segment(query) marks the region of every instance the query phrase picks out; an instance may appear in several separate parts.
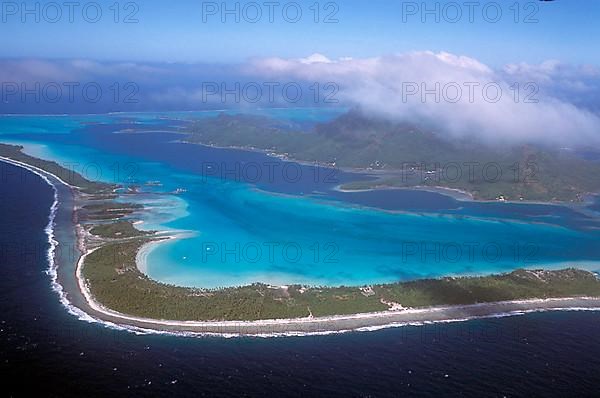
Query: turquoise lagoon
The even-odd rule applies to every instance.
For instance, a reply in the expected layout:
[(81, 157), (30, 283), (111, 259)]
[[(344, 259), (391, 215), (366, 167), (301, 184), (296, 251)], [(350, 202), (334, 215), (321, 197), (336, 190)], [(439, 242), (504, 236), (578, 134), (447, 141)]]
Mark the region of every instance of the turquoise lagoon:
[[(42, 158), (55, 160), (93, 179), (142, 187), (139, 194), (122, 196), (121, 200), (142, 202), (147, 209), (135, 217), (143, 220), (142, 229), (169, 231), (180, 238), (154, 246), (147, 254), (147, 274), (158, 281), (185, 286), (208, 287), (235, 286), (261, 282), (279, 285), (296, 283), (312, 285), (359, 285), (431, 277), (485, 274), (508, 271), (522, 267), (558, 268), (571, 265), (597, 271), (600, 258), (600, 218), (591, 209), (546, 205), (461, 202), (436, 193), (411, 191), (382, 191), (347, 194), (335, 191), (335, 185), (358, 177), (349, 173), (336, 172), (334, 178), (315, 167), (286, 163), (259, 153), (186, 144), (178, 141), (180, 129), (195, 118), (214, 116), (219, 112), (182, 112), (178, 113), (139, 113), (73, 116), (0, 116), (0, 142), (24, 144), (28, 153)], [(259, 111), (277, 119), (309, 124), (335, 117), (339, 110), (280, 110)], [(268, 164), (275, 171), (268, 179), (265, 167), (260, 178), (249, 177), (250, 172)]]

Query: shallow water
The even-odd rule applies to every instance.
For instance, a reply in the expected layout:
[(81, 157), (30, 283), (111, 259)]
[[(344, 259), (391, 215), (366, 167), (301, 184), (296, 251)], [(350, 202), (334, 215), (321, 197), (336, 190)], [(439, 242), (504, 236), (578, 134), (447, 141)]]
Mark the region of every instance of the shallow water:
[(43, 389), (44, 396), (146, 396), (167, 395), (176, 397), (219, 396), (382, 396), (595, 396), (600, 375), (599, 353), (600, 313), (568, 312), (533, 314), (508, 318), (479, 320), (450, 324), (437, 324), (340, 335), (269, 339), (251, 338), (189, 338), (155, 335), (137, 335), (82, 321), (68, 314), (51, 288), (47, 257), (48, 241), (45, 231), (53, 198), (52, 189), (38, 177), (2, 163), (2, 179), (0, 183), (0, 255), (0, 371), (5, 396), (23, 396)]
[[(599, 269), (600, 249), (598, 245), (600, 220), (591, 212), (585, 213), (561, 206), (462, 202), (437, 193), (403, 190), (344, 193), (333, 189), (339, 184), (366, 176), (282, 161), (257, 152), (213, 148), (179, 143), (177, 130), (190, 119), (215, 115), (204, 112), (172, 114), (127, 114), (67, 117), (0, 117), (1, 141), (23, 143), (31, 155), (57, 160), (90, 178), (127, 185), (141, 185), (143, 194), (125, 196), (122, 200), (142, 202), (149, 209), (141, 215), (141, 228), (185, 232), (185, 238), (156, 246), (148, 255), (146, 271), (153, 279), (178, 285), (208, 287), (243, 285), (259, 281), (278, 285), (296, 283), (316, 285), (357, 285), (451, 275), (483, 274), (508, 271), (522, 267), (556, 268), (573, 265), (593, 270)], [(299, 121), (299, 111), (272, 110), (267, 112), (278, 119)], [(330, 110), (320, 116), (313, 110), (303, 122), (307, 124), (333, 117)], [(162, 186), (144, 185), (147, 181), (159, 181)], [(178, 189), (185, 189), (181, 194), (171, 194)]]

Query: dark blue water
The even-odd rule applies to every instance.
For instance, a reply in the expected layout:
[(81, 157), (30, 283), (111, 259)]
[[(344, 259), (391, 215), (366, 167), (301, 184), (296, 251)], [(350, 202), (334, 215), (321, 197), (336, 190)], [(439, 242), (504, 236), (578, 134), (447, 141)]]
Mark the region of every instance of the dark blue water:
[[(400, 190), (347, 193), (336, 191), (336, 185), (366, 176), (278, 160), (258, 152), (214, 148), (180, 143), (178, 120), (159, 118), (149, 114), (142, 119), (135, 115), (105, 116), (106, 120), (87, 120), (73, 127), (74, 120), (68, 117), (61, 123), (49, 124), (44, 131), (28, 128), (28, 118), (15, 134), (15, 120), (9, 119), (12, 125), (2, 127), (3, 137), (33, 142), (50, 149), (50, 153), (39, 156), (79, 165), (76, 169), (91, 179), (101, 178), (82, 165), (98, 165), (110, 182), (142, 185), (147, 181), (162, 181), (165, 193), (184, 187), (188, 192), (161, 202), (154, 221), (150, 211), (144, 220), (149, 229), (169, 228), (197, 232), (196, 237), (157, 247), (149, 256), (148, 275), (160, 281), (179, 285), (211, 287), (252, 283), (258, 280), (274, 284), (304, 283), (329, 285), (379, 283), (428, 277), (504, 272), (523, 267), (564, 267), (568, 265), (598, 270), (600, 218), (590, 210), (548, 205), (465, 202), (431, 192)], [(307, 252), (317, 242), (321, 248), (333, 242), (336, 264), (315, 261), (313, 256), (303, 256), (298, 263), (292, 263), (281, 255), (273, 261), (244, 261), (228, 263), (220, 256), (203, 257), (206, 252), (197, 249), (207, 242), (234, 245), (239, 243), (276, 241), (282, 237), (296, 243)], [(422, 241), (459, 245), (458, 262), (413, 255)], [(502, 256), (491, 260), (479, 249), (474, 259), (466, 259), (464, 245), (474, 242), (482, 248), (492, 244)], [(414, 213), (409, 216), (361, 209), (348, 209), (347, 206), (364, 206)], [(133, 173), (120, 173), (122, 177), (112, 181), (116, 163), (123, 172), (126, 165), (134, 166)], [(320, 200), (334, 201), (341, 206), (326, 206), (298, 197), (303, 195)], [(255, 192), (254, 187), (271, 193), (292, 195), (287, 198)], [(258, 170), (260, 178), (251, 180)]]
[(27, 392), (35, 391), (45, 396), (260, 396), (525, 396), (598, 396), (600, 375), (600, 314), (579, 312), (535, 314), (517, 317), (394, 329), (375, 332), (315, 337), (272, 339), (254, 339), (184, 338), (154, 335), (139, 336), (80, 321), (67, 313), (50, 287), (50, 279), (44, 272), (48, 265), (45, 256), (47, 238), (44, 232), (52, 199), (52, 191), (41, 179), (3, 164), (0, 185), (0, 356), (0, 377), (3, 396), (25, 396)]
[[(264, 153), (184, 144), (177, 142), (184, 137), (173, 133), (180, 131), (180, 126), (187, 123), (178, 120), (162, 118), (151, 118), (141, 123), (130, 124), (125, 116), (112, 116), (108, 122), (87, 124), (82, 128), (60, 134), (32, 133), (2, 134), (7, 138), (77, 147), (92, 148), (102, 152), (126, 156), (133, 161), (144, 161), (159, 162), (179, 170), (206, 177), (249, 183), (262, 190), (283, 194), (312, 196), (343, 203), (394, 211), (405, 211), (533, 221), (554, 224), (577, 229), (600, 228), (600, 218), (579, 212), (570, 207), (545, 204), (530, 204), (462, 201), (434, 192), (407, 190), (385, 190), (362, 192), (339, 192), (334, 188), (345, 183), (358, 180), (374, 180), (372, 176), (312, 165), (287, 162), (269, 156)], [(135, 134), (112, 134), (122, 130), (144, 132)], [(589, 209), (596, 210), (600, 207), (600, 199)], [(124, 178), (116, 183), (128, 183)], [(140, 184), (146, 181), (132, 181)], [(159, 181), (162, 176), (155, 176)]]

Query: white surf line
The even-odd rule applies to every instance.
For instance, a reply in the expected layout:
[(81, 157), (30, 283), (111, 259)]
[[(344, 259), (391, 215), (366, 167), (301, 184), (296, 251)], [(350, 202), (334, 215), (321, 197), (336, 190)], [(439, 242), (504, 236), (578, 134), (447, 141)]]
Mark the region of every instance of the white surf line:
[[(226, 337), (248, 336), (265, 337), (322, 335), (344, 333), (352, 331), (371, 331), (404, 326), (418, 326), (427, 324), (459, 322), (485, 318), (512, 316), (535, 312), (562, 311), (600, 311), (600, 307), (547, 307), (519, 309), (501, 313), (440, 320), (420, 320), (392, 321), (388, 324), (369, 326), (361, 326), (351, 329), (336, 329), (316, 331), (296, 331), (245, 333), (241, 332), (223, 332), (149, 329), (135, 325), (114, 323), (103, 319), (98, 319), (75, 306), (69, 301), (63, 288), (58, 281), (54, 258), (57, 242), (54, 238), (54, 222), (59, 202), (56, 188), (45, 174), (49, 175), (70, 188), (78, 189), (55, 175), (37, 167), (18, 161), (0, 156), (0, 160), (26, 169), (39, 176), (54, 189), (55, 200), (51, 208), (50, 222), (46, 228), (51, 246), (48, 251), (50, 266), (47, 272), (51, 277), (53, 289), (59, 294), (60, 301), (72, 315), (78, 316), (80, 320), (98, 323), (109, 327), (136, 333), (152, 333), (195, 336), (212, 335)], [(188, 321), (160, 320), (127, 315), (108, 309), (94, 299), (82, 275), (82, 270), (86, 257), (100, 248), (99, 247), (83, 252), (77, 263), (76, 275), (79, 288), (89, 306), (97, 312), (109, 317), (127, 321), (167, 327), (202, 328), (238, 328), (263, 328), (267, 326), (296, 325), (331, 323), (347, 320), (382, 319), (393, 317), (402, 314), (431, 314), (451, 310), (456, 310), (498, 305), (534, 305), (538, 303), (596, 300), (599, 298), (585, 296), (581, 297), (518, 300), (457, 306), (430, 307), (395, 311), (376, 312), (334, 316), (260, 320), (254, 321)]]
[(11, 164), (24, 168), (37, 175), (41, 177), (45, 182), (54, 187), (54, 184), (48, 179), (46, 175), (49, 175), (61, 182), (63, 184), (72, 189), (79, 189), (79, 188), (68, 183), (63, 180), (59, 177), (54, 174), (35, 166), (19, 161), (6, 157), (0, 156), (0, 160), (4, 161)]
[(59, 244), (54, 235), (55, 219), (59, 205), (58, 191), (56, 187), (47, 176), (48, 174), (66, 186), (72, 189), (77, 188), (67, 183), (57, 176), (37, 167), (25, 163), (1, 156), (0, 160), (12, 165), (23, 168), (38, 176), (54, 190), (54, 200), (50, 210), (49, 221), (45, 229), (50, 246), (47, 252), (47, 259), (49, 263), (48, 268), (45, 272), (50, 276), (52, 290), (58, 294), (60, 302), (67, 310), (71, 314), (78, 317), (82, 320), (90, 322), (97, 321), (91, 316), (72, 304), (69, 300), (66, 293), (58, 280), (57, 264), (55, 260), (56, 252), (56, 248)]
[[(259, 328), (269, 326), (320, 324), (329, 322), (334, 323), (344, 320), (381, 319), (389, 318), (402, 314), (421, 314), (442, 313), (446, 311), (483, 307), (497, 305), (530, 305), (539, 303), (566, 302), (576, 300), (598, 300), (593, 297), (578, 297), (539, 299), (505, 301), (489, 303), (484, 303), (461, 306), (448, 306), (407, 309), (399, 311), (390, 311), (331, 316), (259, 320), (253, 321), (188, 321), (162, 320), (126, 315), (116, 311), (110, 310), (95, 300), (82, 276), (82, 270), (86, 257), (100, 248), (98, 247), (87, 252), (79, 259), (76, 273), (79, 285), (91, 308), (100, 313), (116, 318), (128, 321), (168, 327), (201, 328)], [(574, 307), (568, 308), (560, 307), (516, 309), (505, 313), (493, 314), (456, 319), (438, 320), (420, 320), (395, 322), (404, 324), (411, 323), (415, 324), (452, 322), (463, 321), (478, 318), (506, 316), (521, 314), (525, 312), (532, 312), (562, 310), (589, 310), (600, 311), (600, 307)], [(394, 322), (387, 325), (378, 325), (371, 328), (379, 328), (394, 327)], [(371, 327), (365, 326), (352, 329), (358, 331)], [(325, 333), (345, 332), (333, 329)], [(303, 333), (310, 334), (311, 332), (298, 331), (295, 333)], [(294, 333), (294, 331), (280, 333)]]
[[(79, 189), (69, 184), (57, 176), (40, 168), (13, 159), (0, 156), (0, 161), (25, 169), (38, 176), (54, 190), (54, 200), (50, 210), (49, 222), (45, 228), (50, 246), (47, 252), (47, 258), (49, 263), (48, 268), (45, 272), (51, 279), (51, 289), (58, 294), (60, 303), (65, 307), (68, 313), (76, 317), (80, 320), (90, 323), (98, 323), (110, 328), (120, 330), (126, 330), (132, 332), (152, 332), (146, 331), (141, 328), (131, 327), (124, 325), (120, 325), (94, 317), (72, 303), (68, 298), (67, 294), (58, 279), (58, 266), (55, 259), (56, 253), (56, 248), (59, 244), (54, 235), (55, 219), (59, 204), (58, 191), (56, 186), (49, 180), (48, 175), (71, 189)], [(76, 243), (80, 246), (80, 241)]]
[[(30, 165), (26, 163), (2, 156), (0, 156), (0, 160), (18, 167), (25, 169), (38, 176), (54, 190), (54, 200), (50, 210), (49, 222), (45, 228), (50, 246), (47, 252), (47, 257), (49, 264), (46, 274), (50, 276), (52, 290), (58, 294), (60, 303), (67, 309), (68, 313), (77, 317), (81, 320), (91, 323), (99, 323), (109, 327), (132, 332), (152, 333), (155, 332), (159, 333), (163, 332), (159, 330), (148, 330), (139, 327), (127, 325), (121, 325), (97, 318), (89, 314), (73, 304), (68, 298), (67, 294), (58, 279), (57, 265), (55, 260), (56, 248), (59, 244), (54, 237), (55, 218), (59, 205), (58, 191), (56, 187), (48, 177), (48, 175), (52, 177), (70, 189), (78, 189), (78, 187), (69, 184), (59, 177), (47, 171), (35, 166)], [(76, 275), (81, 292), (91, 308), (99, 308), (98, 312), (111, 316), (113, 311), (106, 309), (100, 304), (96, 302), (80, 276), (84, 258), (88, 255), (99, 248), (88, 250), (85, 245), (83, 235), (76, 234), (77, 243), (82, 252), (77, 264)]]

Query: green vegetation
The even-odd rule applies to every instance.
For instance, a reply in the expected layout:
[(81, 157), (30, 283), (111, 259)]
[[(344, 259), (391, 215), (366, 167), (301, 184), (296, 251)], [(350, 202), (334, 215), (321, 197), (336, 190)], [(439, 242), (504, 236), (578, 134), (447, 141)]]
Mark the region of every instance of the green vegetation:
[(114, 220), (122, 218), (131, 214), (135, 211), (143, 208), (143, 206), (139, 204), (112, 202), (102, 202), (102, 203), (86, 205), (81, 208), (78, 213), (80, 219), (93, 221), (94, 220)]
[(86, 259), (83, 273), (92, 293), (100, 303), (112, 309), (126, 314), (157, 319), (188, 320), (250, 320), (292, 318), (297, 317), (339, 315), (387, 310), (395, 303), (408, 307), (423, 307), (435, 305), (468, 304), (532, 298), (554, 298), (576, 296), (600, 296), (600, 281), (590, 272), (572, 269), (557, 271), (538, 271), (518, 270), (508, 274), (494, 276), (434, 279), (364, 287), (308, 288), (296, 285), (285, 288), (256, 284), (248, 286), (210, 290), (185, 288), (166, 285), (151, 280), (136, 268), (135, 258), (140, 246), (152, 240), (146, 237), (123, 242), (109, 243), (89, 255)]
[[(126, 314), (157, 319), (190, 320), (256, 320), (351, 314), (386, 310), (399, 305), (410, 307), (469, 304), (533, 298), (553, 298), (577, 296), (600, 296), (600, 281), (590, 272), (572, 269), (557, 271), (540, 271), (518, 270), (508, 274), (478, 277), (431, 279), (361, 287), (305, 287), (297, 285), (285, 287), (273, 287), (258, 283), (248, 286), (217, 289), (193, 289), (166, 285), (151, 280), (136, 268), (136, 255), (143, 244), (160, 239), (151, 233), (137, 230), (131, 221), (121, 219), (142, 208), (139, 204), (115, 202), (114, 186), (92, 182), (54, 162), (48, 162), (22, 154), (21, 147), (0, 144), (0, 155), (35, 166), (54, 174), (89, 194), (84, 199), (89, 203), (77, 211), (79, 219), (91, 223), (90, 233), (100, 238), (113, 239), (89, 254), (85, 262), (83, 273), (95, 298), (109, 308)], [(576, 174), (586, 171), (590, 164), (577, 161), (563, 174), (559, 156), (544, 155), (540, 159), (553, 171), (540, 178), (541, 182), (527, 193), (545, 197), (551, 192), (578, 192), (583, 184)], [(215, 135), (225, 122), (237, 132), (250, 131), (266, 140), (271, 133), (281, 137), (295, 134), (260, 119), (248, 119), (260, 124), (255, 130), (241, 121), (229, 122), (230, 115), (212, 119), (213, 128), (205, 131)], [(430, 135), (412, 132), (418, 137), (410, 145), (415, 160), (422, 142), (432, 139)], [(433, 151), (441, 159), (448, 159), (448, 147), (437, 146)], [(342, 128), (312, 134), (337, 135), (346, 136), (349, 132)], [(307, 150), (315, 138), (298, 140), (298, 151)], [(564, 174), (575, 182), (566, 188), (556, 185)], [(481, 183), (478, 193), (493, 194), (493, 187)], [(371, 184), (396, 184), (393, 177), (388, 177), (388, 181), (380, 180)], [(281, 138), (282, 145), (296, 142), (296, 138)], [(373, 126), (375, 136), (384, 128), (385, 124)], [(518, 184), (507, 185), (497, 184), (507, 191)], [(587, 175), (594, 187), (595, 177)], [(322, 148), (321, 156), (326, 157), (327, 150)], [(352, 142), (345, 137), (338, 142)], [(328, 143), (337, 140), (330, 137)]]
[(224, 114), (194, 122), (186, 141), (216, 146), (253, 148), (285, 155), (296, 160), (333, 164), (337, 167), (346, 167), (386, 171), (381, 179), (346, 184), (344, 189), (362, 189), (382, 187), (410, 187), (419, 186), (446, 187), (470, 192), (476, 199), (489, 200), (503, 199), (512, 200), (572, 202), (582, 200), (583, 194), (600, 192), (600, 162), (587, 160), (568, 150), (556, 150), (530, 145), (507, 148), (494, 148), (470, 141), (448, 140), (436, 133), (409, 125), (367, 117), (354, 110), (328, 123), (319, 124), (310, 132), (303, 131), (297, 126), (283, 126), (265, 117)]
[(376, 294), (380, 295), (387, 301), (399, 302), (406, 306), (416, 307), (438, 305), (457, 305), (534, 298), (552, 298), (582, 296), (598, 296), (600, 292), (600, 280), (591, 272), (575, 269), (568, 269), (556, 271), (538, 270), (526, 270), (520, 269), (507, 274), (478, 277), (467, 277), (421, 280), (403, 283), (387, 285), (380, 285), (375, 287)]
[(286, 314), (296, 317), (307, 315), (306, 309), (290, 306), (282, 300), (278, 300), (275, 291), (271, 291), (260, 285), (256, 285), (235, 289), (225, 289), (213, 292), (169, 286), (153, 282), (138, 270), (135, 263), (136, 253), (142, 244), (149, 241), (147, 238), (134, 241), (107, 244), (89, 255), (86, 259), (83, 271), (85, 279), (89, 282), (91, 292), (99, 302), (111, 309), (128, 314), (159, 319), (176, 319), (187, 320), (210, 319), (256, 319)]
[(86, 198), (86, 199), (91, 201), (110, 200), (117, 199), (119, 195), (112, 193), (97, 193), (95, 194), (89, 194)]
[(114, 185), (90, 181), (85, 178), (75, 171), (63, 167), (57, 163), (52, 161), (48, 161), (36, 158), (23, 153), (23, 147), (14, 145), (0, 144), (0, 156), (24, 163), (36, 167), (54, 175), (67, 183), (80, 189), (82, 192), (92, 194), (107, 194), (112, 191), (115, 187)]
[(96, 225), (90, 229), (90, 233), (97, 236), (104, 238), (118, 239), (139, 237), (146, 236), (152, 234), (151, 232), (143, 231), (136, 229), (131, 221), (117, 221), (117, 222), (105, 224)]
[(292, 148), (296, 145), (303, 145), (305, 137), (298, 135), (300, 128), (292, 124), (283, 124), (267, 117), (241, 114), (233, 115), (223, 113), (215, 117), (201, 119), (193, 124), (190, 136), (189, 135), (186, 141), (228, 147), (248, 147), (253, 146), (260, 149), (277, 149)]

